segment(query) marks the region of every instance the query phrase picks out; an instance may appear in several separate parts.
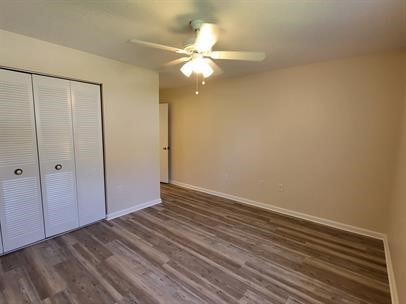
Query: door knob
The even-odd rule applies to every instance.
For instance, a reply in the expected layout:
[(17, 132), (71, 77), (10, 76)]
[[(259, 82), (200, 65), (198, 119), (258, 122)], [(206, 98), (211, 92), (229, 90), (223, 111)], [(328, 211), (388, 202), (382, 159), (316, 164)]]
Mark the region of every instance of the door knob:
[(15, 175), (22, 175), (23, 171), (21, 168), (17, 168), (19, 169), (14, 170)]
[(55, 167), (56, 170), (61, 170), (62, 169), (62, 165), (61, 164), (57, 164)]
[(169, 145), (168, 147), (163, 147), (163, 150), (169, 150), (170, 149)]

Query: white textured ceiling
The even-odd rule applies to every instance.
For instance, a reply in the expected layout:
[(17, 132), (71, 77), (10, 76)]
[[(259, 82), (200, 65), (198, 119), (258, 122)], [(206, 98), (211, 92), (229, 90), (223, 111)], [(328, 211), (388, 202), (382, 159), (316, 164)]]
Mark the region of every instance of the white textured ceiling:
[[(128, 39), (135, 38), (181, 47), (193, 34), (187, 24), (192, 19), (201, 19), (219, 24), (220, 30), (220, 39), (214, 50), (242, 50), (265, 51), (267, 55), (265, 62), (257, 63), (217, 61), (226, 73), (216, 77), (229, 77), (330, 59), (406, 48), (406, 0), (243, 0), (199, 0), (179, 1), (139, 0), (135, 1), (111, 0), (88, 1), (38, 0), (0, 0), (0, 28), (129, 63), (158, 70), (160, 65), (170, 60), (177, 58), (177, 54), (146, 48), (128, 43)], [(184, 85), (193, 82), (181, 74), (177, 68), (160, 73), (161, 88)]]

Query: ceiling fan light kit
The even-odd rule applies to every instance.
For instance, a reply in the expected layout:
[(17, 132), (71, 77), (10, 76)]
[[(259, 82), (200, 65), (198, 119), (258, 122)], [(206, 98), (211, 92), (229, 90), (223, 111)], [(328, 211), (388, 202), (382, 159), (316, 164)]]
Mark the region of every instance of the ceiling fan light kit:
[(207, 78), (212, 75), (214, 71), (203, 57), (196, 57), (185, 63), (180, 69), (183, 74), (188, 77), (194, 72), (195, 73), (203, 75), (204, 78)]
[[(133, 39), (130, 42), (149, 47), (173, 52), (184, 55), (186, 56), (174, 60), (164, 65), (164, 67), (169, 67), (184, 63), (180, 69), (180, 70), (188, 79), (194, 72), (196, 76), (201, 75), (205, 78), (207, 78), (214, 74), (220, 74), (224, 71), (211, 59), (218, 60), (226, 60), (261, 61), (265, 59), (265, 53), (261, 52), (220, 51), (212, 51), (213, 46), (215, 45), (218, 39), (218, 29), (216, 25), (211, 23), (206, 23), (201, 20), (190, 20), (190, 25), (196, 34), (196, 38), (185, 47), (181, 49), (156, 43)], [(197, 89), (195, 94), (198, 94)], [(204, 85), (204, 79), (202, 83)]]
[(193, 71), (193, 66), (191, 61), (190, 61), (186, 63), (180, 68), (180, 70), (186, 77), (190, 77)]

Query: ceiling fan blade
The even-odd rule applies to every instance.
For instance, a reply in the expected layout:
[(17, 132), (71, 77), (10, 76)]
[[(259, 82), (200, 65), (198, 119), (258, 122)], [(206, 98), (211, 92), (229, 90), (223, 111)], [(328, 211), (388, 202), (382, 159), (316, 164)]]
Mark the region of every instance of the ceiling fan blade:
[(186, 52), (182, 49), (177, 48), (156, 43), (146, 41), (135, 39), (131, 39), (129, 42), (136, 44), (142, 45), (148, 47), (164, 50), (178, 53), (185, 54)]
[(195, 49), (199, 52), (209, 52), (214, 45), (217, 41), (218, 37), (218, 30), (216, 25), (215, 24), (207, 23), (203, 23), (197, 33), (197, 37), (194, 46), (195, 44)]
[(213, 70), (213, 76), (218, 75), (223, 73), (223, 70), (212, 60), (208, 58), (205, 58), (206, 61)]
[(171, 61), (167, 63), (162, 65), (162, 68), (166, 68), (171, 67), (175, 65), (177, 65), (187, 61), (190, 60), (190, 57), (182, 57)]
[(214, 59), (229, 60), (235, 60), (254, 61), (263, 61), (266, 57), (265, 53), (261, 52), (250, 52), (230, 51), (214, 51), (209, 54), (210, 57)]

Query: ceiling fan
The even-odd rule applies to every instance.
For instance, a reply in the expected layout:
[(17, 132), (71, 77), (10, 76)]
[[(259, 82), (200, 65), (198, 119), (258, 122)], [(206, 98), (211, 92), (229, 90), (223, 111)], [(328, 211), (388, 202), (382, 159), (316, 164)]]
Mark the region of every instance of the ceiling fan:
[(163, 65), (164, 69), (170, 67), (183, 63), (182, 67), (180, 69), (185, 76), (190, 77), (192, 73), (201, 74), (205, 79), (213, 74), (219, 74), (223, 72), (222, 69), (212, 60), (233, 60), (256, 61), (262, 61), (265, 57), (265, 53), (261, 52), (222, 51), (212, 51), (213, 46), (215, 45), (218, 39), (218, 29), (216, 25), (211, 23), (205, 23), (201, 20), (191, 20), (190, 25), (197, 35), (182, 49), (136, 39), (129, 40), (130, 42), (148, 47), (150, 47), (173, 52), (184, 55), (184, 57), (178, 58)]

